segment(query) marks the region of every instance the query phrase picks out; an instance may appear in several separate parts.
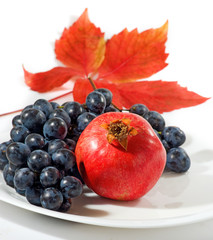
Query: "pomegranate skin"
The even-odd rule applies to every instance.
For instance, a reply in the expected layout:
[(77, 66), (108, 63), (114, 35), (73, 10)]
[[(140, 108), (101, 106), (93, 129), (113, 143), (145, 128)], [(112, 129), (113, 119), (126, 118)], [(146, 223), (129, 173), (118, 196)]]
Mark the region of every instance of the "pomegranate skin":
[[(109, 112), (96, 117), (85, 129), (78, 140), (75, 152), (78, 169), (86, 185), (99, 195), (108, 198), (118, 200), (132, 200), (140, 198), (150, 190), (158, 181), (164, 169), (166, 161), (166, 152), (161, 142), (148, 122), (138, 115), (126, 112)], [(128, 136), (128, 142), (127, 151), (115, 140), (110, 144), (107, 140), (107, 135), (108, 131), (101, 126), (102, 124), (109, 123), (115, 120), (121, 120), (126, 118), (131, 120), (130, 125), (137, 130), (138, 134), (134, 136)]]

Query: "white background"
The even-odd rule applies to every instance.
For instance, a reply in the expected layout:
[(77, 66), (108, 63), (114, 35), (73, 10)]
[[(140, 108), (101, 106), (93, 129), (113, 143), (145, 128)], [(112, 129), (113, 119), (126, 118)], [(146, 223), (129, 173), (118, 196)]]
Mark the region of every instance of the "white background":
[[(152, 76), (150, 80), (178, 81), (183, 86), (187, 86), (189, 90), (194, 91), (203, 96), (212, 97), (213, 93), (212, 83), (213, 79), (213, 23), (212, 0), (195, 1), (168, 1), (138, 0), (124, 1), (61, 0), (13, 1), (9, 0), (5, 1), (0, 0), (0, 114), (22, 108), (27, 105), (42, 97), (49, 99), (66, 92), (72, 88), (72, 84), (68, 83), (59, 90), (44, 94), (39, 94), (30, 90), (24, 83), (22, 64), (30, 72), (46, 71), (60, 64), (56, 61), (54, 51), (54, 40), (59, 39), (64, 27), (69, 27), (83, 12), (87, 6), (90, 20), (104, 32), (107, 39), (127, 27), (129, 31), (137, 27), (141, 31), (162, 26), (167, 19), (169, 23), (169, 31), (166, 52), (170, 53), (167, 61), (169, 65), (160, 72)], [(192, 224), (180, 227), (157, 229), (140, 229), (134, 230), (105, 228), (73, 223), (42, 216), (0, 202), (0, 239), (23, 239), (30, 237), (34, 239), (72, 239), (95, 239), (121, 239), (157, 239), (161, 238), (168, 239), (177, 239), (181, 238), (186, 239), (211, 239), (212, 234), (213, 220), (205, 221), (199, 224)], [(176, 123), (185, 130), (189, 129), (189, 136), (194, 139), (194, 145), (188, 145), (189, 154), (196, 147), (213, 149), (212, 139), (205, 136), (213, 134), (212, 125), (213, 109), (212, 99), (199, 106), (175, 111), (163, 115), (171, 122)], [(0, 118), (0, 139), (3, 132), (10, 129), (10, 117)], [(201, 147), (199, 141), (204, 142)]]

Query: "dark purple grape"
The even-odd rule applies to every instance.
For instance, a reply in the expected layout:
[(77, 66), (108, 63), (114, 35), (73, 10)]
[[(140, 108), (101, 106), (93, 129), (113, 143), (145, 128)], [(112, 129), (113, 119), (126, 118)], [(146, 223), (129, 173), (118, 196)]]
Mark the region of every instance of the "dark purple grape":
[(158, 132), (162, 132), (165, 126), (165, 121), (161, 114), (155, 111), (150, 111), (144, 115), (144, 118), (149, 122), (153, 129), (157, 130)]
[(78, 117), (80, 115), (84, 112), (85, 112), (85, 110), (81, 104), (77, 102), (73, 101), (69, 102), (67, 102), (64, 104), (64, 108), (63, 108), (68, 114), (71, 119), (71, 121), (75, 121)]
[(182, 173), (187, 171), (190, 167), (191, 163), (190, 159), (188, 155), (183, 148), (177, 147), (179, 148), (172, 148), (168, 151), (167, 156), (166, 169), (170, 170), (177, 173)]
[(43, 133), (46, 138), (51, 140), (52, 139), (57, 139), (55, 138), (62, 139), (62, 140), (66, 137), (68, 129), (67, 130), (67, 126), (64, 120), (60, 118), (56, 117), (55, 117), (46, 121), (43, 128)]
[(22, 111), (23, 112), (28, 109), (29, 109), (33, 108), (33, 104), (29, 104), (31, 105), (28, 105), (25, 107), (24, 108)]
[(25, 196), (29, 203), (30, 203), (37, 206), (41, 206), (40, 197), (44, 190), (42, 186), (40, 185), (35, 185), (31, 187), (28, 187), (25, 192)]
[(45, 114), (41, 111), (37, 109), (31, 108), (24, 110), (21, 114), (21, 120), (23, 124), (30, 132), (37, 133), (41, 133), (43, 128), (44, 123), (46, 122), (46, 118)]
[(20, 195), (25, 196), (25, 194), (26, 190), (24, 189), (25, 190), (18, 189), (15, 185), (14, 187), (15, 191)]
[(31, 151), (38, 149), (42, 149), (45, 145), (45, 141), (42, 135), (36, 133), (32, 133), (28, 135), (25, 139), (25, 144), (29, 147)]
[(44, 167), (50, 166), (52, 163), (50, 155), (45, 151), (43, 150), (34, 150), (30, 155), (27, 161), (28, 166), (33, 172), (40, 173)]
[(71, 199), (64, 199), (64, 201), (61, 206), (58, 210), (58, 211), (63, 212), (67, 212), (70, 208), (72, 204), (72, 203)]
[(14, 179), (14, 186), (18, 189), (22, 190), (26, 190), (28, 187), (32, 187), (34, 183), (35, 178), (35, 174), (28, 168), (21, 168), (15, 172)]
[(66, 142), (60, 139), (52, 139), (54, 140), (50, 140), (48, 144), (48, 148), (47, 150), (50, 155), (51, 155), (57, 151), (59, 149), (64, 148), (68, 148), (67, 144), (65, 143)]
[(53, 111), (49, 116), (49, 119), (54, 117), (58, 117), (63, 119), (67, 125), (68, 129), (71, 125), (71, 119), (68, 114), (65, 110), (61, 108), (58, 108), (54, 110)]
[(67, 171), (67, 175), (76, 177), (77, 178), (82, 182), (83, 185), (84, 183), (84, 182), (80, 174), (76, 163), (74, 166)]
[(167, 128), (166, 126), (162, 133), (163, 139), (167, 142), (171, 149), (172, 148), (181, 146), (185, 141), (186, 139), (185, 133), (178, 127), (168, 126)]
[(22, 115), (15, 115), (17, 116), (13, 117), (12, 122), (13, 127), (17, 126), (22, 125), (21, 116)]
[(51, 102), (50, 104), (47, 100), (43, 99), (39, 99), (34, 103), (33, 108), (37, 109), (41, 111), (45, 114), (46, 118), (48, 118), (48, 117), (53, 110), (53, 108), (51, 104)]
[(77, 125), (72, 125), (71, 130), (69, 132), (68, 137), (75, 141), (76, 142), (77, 142), (82, 132), (83, 131), (78, 130)]
[(53, 164), (60, 170), (65, 170), (65, 172), (67, 171), (75, 165), (76, 161), (75, 154), (71, 151), (67, 149), (58, 149), (52, 156)]
[(167, 153), (170, 149), (170, 147), (169, 144), (165, 141), (167, 140), (162, 139), (164, 140), (161, 140), (162, 143)]
[(40, 201), (42, 206), (43, 207), (47, 209), (54, 210), (58, 210), (61, 206), (63, 202), (63, 196), (61, 192), (57, 189), (53, 187), (49, 187), (51, 188), (46, 188), (43, 192), (40, 197)]
[(131, 107), (129, 111), (130, 113), (134, 113), (143, 117), (149, 112), (149, 110), (145, 105), (141, 104), (136, 104), (132, 106)]
[(76, 141), (75, 141), (72, 139), (67, 138), (65, 139), (64, 140), (68, 147), (68, 149), (74, 152), (75, 150), (76, 145)]
[(16, 166), (26, 166), (27, 162), (27, 160), (31, 152), (29, 147), (26, 144), (18, 142), (13, 142), (7, 147), (6, 154), (7, 158), (9, 161), (11, 163)]
[(106, 100), (106, 107), (110, 105), (112, 102), (112, 98), (113, 96), (111, 91), (105, 88), (97, 88), (99, 89), (94, 90), (103, 94)]
[(14, 187), (14, 181), (13, 183), (15, 172), (13, 169), (11, 169), (9, 164), (6, 164), (4, 167), (3, 172), (3, 176), (6, 183), (8, 185), (11, 187)]
[(90, 93), (89, 93), (86, 99), (86, 105), (90, 112), (97, 114), (100, 114), (104, 112), (106, 105), (106, 100), (103, 94), (99, 92), (95, 91), (94, 91)]
[(58, 108), (59, 107), (61, 106), (56, 102), (50, 102), (51, 106), (52, 104), (53, 110)]
[(96, 117), (93, 113), (87, 112), (86, 112), (82, 114), (77, 118), (77, 127), (78, 131), (83, 131), (93, 119), (97, 118)]
[(43, 168), (43, 169), (40, 174), (40, 181), (42, 185), (44, 188), (56, 186), (55, 185), (59, 182), (60, 178), (60, 173), (58, 169), (52, 166), (50, 166)]
[(8, 146), (8, 143), (6, 142), (4, 142), (0, 144), (0, 170), (3, 170), (5, 165), (9, 162), (8, 161), (6, 154), (6, 150)]
[(111, 105), (110, 105), (106, 107), (104, 112), (106, 113), (109, 112), (120, 112), (118, 109)]
[(73, 198), (77, 197), (81, 195), (83, 191), (83, 185), (79, 179), (75, 177), (71, 176), (66, 176), (61, 180), (60, 184), (60, 188), (64, 197), (67, 199)]
[(18, 126), (13, 127), (10, 132), (10, 136), (13, 141), (16, 142), (24, 142), (26, 137), (30, 134), (30, 132), (26, 127), (22, 125), (18, 125)]

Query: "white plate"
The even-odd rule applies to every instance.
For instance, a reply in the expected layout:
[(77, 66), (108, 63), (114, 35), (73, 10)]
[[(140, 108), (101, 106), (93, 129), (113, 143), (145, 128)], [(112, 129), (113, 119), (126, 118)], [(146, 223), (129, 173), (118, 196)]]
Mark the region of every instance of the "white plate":
[[(71, 221), (95, 225), (126, 228), (149, 228), (164, 227), (180, 225), (201, 221), (208, 219), (213, 218), (213, 194), (212, 190), (213, 178), (213, 164), (212, 129), (209, 133), (209, 127), (211, 123), (211, 118), (212, 112), (208, 109), (212, 109), (213, 101), (211, 99), (206, 103), (196, 107), (174, 111), (164, 115), (168, 125), (178, 125), (187, 133), (187, 140), (183, 147), (187, 151), (190, 156), (192, 162), (191, 169), (185, 174), (164, 173), (153, 189), (141, 199), (128, 202), (115, 201), (102, 198), (85, 188), (84, 193), (81, 197), (74, 199), (72, 207), (68, 213), (62, 213), (48, 210), (34, 206), (28, 203), (25, 198), (17, 194), (14, 189), (6, 185), (0, 173), (0, 200), (31, 211), (53, 217)], [(1, 133), (1, 142), (8, 139), (8, 128), (7, 132)], [(204, 120), (203, 116), (205, 116), (205, 124), (201, 124)]]

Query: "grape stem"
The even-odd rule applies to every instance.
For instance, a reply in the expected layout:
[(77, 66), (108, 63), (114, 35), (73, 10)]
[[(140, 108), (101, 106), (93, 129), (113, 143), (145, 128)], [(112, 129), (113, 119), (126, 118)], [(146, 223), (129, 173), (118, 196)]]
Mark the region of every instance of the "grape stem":
[[(97, 88), (93, 80), (91, 79), (93, 78), (88, 77), (88, 79), (90, 83), (94, 90), (98, 89)], [(123, 111), (119, 108), (113, 103), (110, 104), (114, 106), (112, 107), (114, 107), (121, 112)]]

